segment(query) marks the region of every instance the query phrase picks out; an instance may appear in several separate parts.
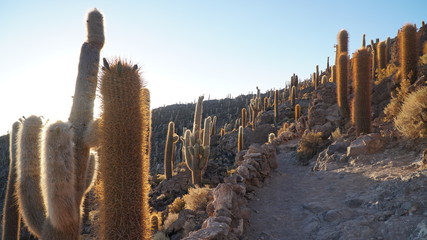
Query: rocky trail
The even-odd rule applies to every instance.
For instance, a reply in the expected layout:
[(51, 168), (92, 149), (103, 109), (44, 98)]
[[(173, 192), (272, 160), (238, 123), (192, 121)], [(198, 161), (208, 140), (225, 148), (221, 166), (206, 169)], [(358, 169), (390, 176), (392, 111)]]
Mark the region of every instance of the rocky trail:
[(413, 152), (402, 153), (395, 149), (390, 149), (378, 154), (362, 156), (354, 159), (349, 159), (349, 164), (345, 164), (332, 170), (313, 172), (309, 166), (302, 166), (297, 163), (296, 154), (298, 138), (279, 147), (280, 151), (278, 155), (279, 168), (271, 173), (271, 177), (267, 179), (264, 186), (253, 193), (250, 197), (249, 206), (252, 211), (251, 219), (242, 239), (249, 240), (346, 239), (427, 239), (427, 204), (426, 200), (427, 188), (427, 175), (425, 171), (417, 171), (413, 163), (417, 158)]

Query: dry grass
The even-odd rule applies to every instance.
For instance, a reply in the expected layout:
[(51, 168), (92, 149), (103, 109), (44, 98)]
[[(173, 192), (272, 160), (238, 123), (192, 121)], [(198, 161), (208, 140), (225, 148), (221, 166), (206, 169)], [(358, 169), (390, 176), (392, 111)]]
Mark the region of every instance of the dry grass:
[(388, 64), (386, 68), (378, 70), (376, 70), (377, 72), (377, 81), (375, 81), (375, 84), (378, 84), (385, 79), (392, 76), (392, 75), (400, 73), (398, 67), (394, 64)]
[(343, 135), (340, 130), (341, 129), (337, 128), (336, 129), (335, 131), (331, 133), (332, 139), (333, 140), (335, 141), (340, 139), (344, 136)]
[(320, 132), (306, 132), (302, 137), (298, 145), (297, 154), (298, 161), (303, 165), (308, 165), (309, 161), (318, 151), (323, 144), (323, 142), (322, 137), (321, 139), (322, 133)]
[(185, 202), (183, 198), (179, 197), (175, 199), (169, 206), (169, 212), (172, 213), (178, 213), (182, 210), (183, 210), (185, 206)]
[(170, 228), (168, 227), (172, 225), (170, 224), (172, 224), (178, 219), (179, 215), (178, 213), (170, 213), (166, 219), (163, 226), (163, 230), (164, 229)]
[(427, 137), (427, 87), (423, 87), (418, 90), (408, 95), (403, 104), (400, 112), (395, 119), (394, 123), (397, 129), (405, 136), (411, 138), (423, 138)]
[(189, 209), (194, 211), (205, 210), (207, 205), (207, 196), (211, 189), (207, 188), (201, 188), (197, 187), (195, 188), (191, 188), (189, 189), (189, 193), (183, 196), (183, 199), (185, 203), (185, 209)]
[(278, 136), (279, 136), (284, 132), (286, 132), (289, 127), (289, 123), (285, 122), (285, 124), (284, 122), (282, 126), (278, 131), (277, 137)]
[(389, 104), (385, 107), (384, 111), (385, 115), (385, 120), (388, 121), (392, 121), (401, 112), (401, 108), (404, 101), (408, 94), (408, 89), (410, 85), (409, 79), (405, 79), (401, 81), (400, 86), (400, 87), (391, 99)]

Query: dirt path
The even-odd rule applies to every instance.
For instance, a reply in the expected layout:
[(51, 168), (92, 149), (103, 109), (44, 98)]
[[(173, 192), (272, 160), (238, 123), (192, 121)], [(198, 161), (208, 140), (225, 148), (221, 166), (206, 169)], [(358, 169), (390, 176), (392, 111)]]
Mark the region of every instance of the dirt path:
[[(278, 157), (279, 168), (273, 172), (263, 187), (257, 190), (250, 201), (249, 205), (252, 210), (252, 214), (249, 225), (242, 239), (249, 240), (272, 240), (333, 239), (363, 239), (367, 236), (376, 235), (375, 224), (371, 224), (378, 209), (375, 205), (375, 201), (369, 202), (368, 201), (377, 185), (377, 180), (365, 175), (372, 174), (373, 169), (352, 168), (352, 172), (345, 168), (332, 171), (312, 172), (309, 167), (296, 164), (295, 150), (298, 139), (283, 145)], [(384, 166), (385, 169), (390, 169), (390, 166)], [(378, 171), (384, 168), (379, 166)]]

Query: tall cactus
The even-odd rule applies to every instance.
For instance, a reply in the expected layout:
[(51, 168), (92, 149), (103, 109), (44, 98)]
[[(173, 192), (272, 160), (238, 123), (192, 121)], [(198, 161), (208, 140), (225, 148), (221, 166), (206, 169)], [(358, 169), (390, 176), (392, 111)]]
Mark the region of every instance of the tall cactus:
[(293, 108), (295, 106), (296, 96), (296, 87), (294, 86), (292, 86), (290, 98), (291, 100), (291, 104)]
[(148, 204), (144, 203), (149, 190), (148, 179), (148, 172), (149, 156), (146, 156), (149, 151), (147, 141), (149, 128), (147, 118), (147, 97), (141, 96), (143, 85), (138, 66), (116, 60), (110, 67), (105, 59), (100, 90), (102, 101), (102, 126), (100, 132), (100, 149), (99, 168), (102, 181), (100, 207), (100, 239), (150, 239), (151, 235)]
[(211, 129), (211, 136), (216, 135), (216, 128), (217, 120), (217, 116), (213, 116), (212, 120)]
[(237, 150), (237, 152), (239, 152), (243, 150), (244, 142), (244, 130), (242, 126), (240, 126), (238, 132)]
[(179, 139), (179, 137), (175, 132), (175, 126), (174, 122), (170, 121), (168, 125), (168, 129), (166, 139), (164, 157), (164, 171), (166, 179), (171, 179), (173, 174), (173, 162), (175, 153), (174, 148), (175, 145)]
[(362, 36), (362, 47), (365, 48), (366, 46), (366, 36), (364, 33)]
[(416, 28), (413, 24), (408, 24), (403, 26), (399, 34), (399, 42), (400, 64), (400, 70), (402, 79), (409, 79), (411, 83), (414, 83), (417, 78), (417, 63), (418, 59), (417, 34)]
[(279, 120), (279, 116), (278, 107), (279, 103), (278, 100), (279, 100), (278, 98), (279, 92), (280, 91), (276, 90), (274, 92), (274, 123), (276, 128), (277, 128)]
[(19, 235), (20, 229), (21, 217), (19, 213), (18, 204), (15, 200), (15, 184), (17, 176), (16, 168), (17, 158), (17, 136), (20, 126), (20, 122), (15, 122), (12, 127), (12, 130), (10, 134), (9, 145), (9, 171), (7, 185), (6, 194), (4, 202), (3, 210), (2, 229), (2, 240), (19, 240)]
[(186, 130), (182, 139), (183, 143), (183, 147), (182, 149), (185, 161), (192, 174), (192, 183), (195, 185), (202, 186), (202, 175), (207, 165), (209, 157), (210, 151), (210, 137), (211, 117), (206, 118), (204, 124), (204, 130), (201, 127), (203, 96), (200, 96), (198, 100), (196, 107), (194, 119), (193, 130)]
[(380, 41), (378, 45), (377, 46), (377, 56), (376, 54), (378, 66), (378, 70), (386, 68), (386, 44), (383, 40), (381, 43)]
[(352, 112), (352, 116), (353, 122), (356, 128), (356, 134), (359, 135), (362, 133), (370, 133), (371, 129), (371, 78), (370, 73), (371, 55), (366, 48), (362, 48), (355, 52), (353, 56), (354, 62), (353, 72), (354, 90), (354, 95)]
[(344, 52), (348, 52), (348, 33), (345, 29), (339, 31), (337, 39), (338, 43), (337, 50), (337, 56)]
[(349, 119), (350, 113), (348, 101), (348, 85), (349, 69), (348, 56), (346, 52), (340, 54), (337, 64), (338, 64), (337, 81), (337, 101), (339, 109), (341, 114), (345, 119)]
[(246, 128), (246, 108), (242, 108), (241, 111), (241, 125), (244, 127), (242, 128)]

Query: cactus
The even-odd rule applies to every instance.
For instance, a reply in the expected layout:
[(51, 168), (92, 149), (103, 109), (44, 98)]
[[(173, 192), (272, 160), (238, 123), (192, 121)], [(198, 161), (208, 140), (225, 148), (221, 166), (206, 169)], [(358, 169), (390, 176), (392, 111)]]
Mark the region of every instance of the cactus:
[(2, 233), (2, 240), (18, 240), (19, 238), (20, 227), (21, 217), (19, 213), (18, 204), (15, 200), (15, 184), (17, 176), (17, 171), (16, 167), (17, 159), (17, 135), (20, 126), (20, 122), (15, 122), (13, 125), (12, 130), (10, 134), (9, 145), (9, 159), (10, 157), (9, 165), (9, 169), (7, 185), (6, 194), (4, 202), (3, 210)]
[(386, 44), (385, 57), (386, 65), (390, 62), (391, 58), (391, 41), (390, 37), (387, 37), (385, 44)]
[(240, 126), (238, 132), (237, 150), (237, 152), (239, 152), (243, 150), (244, 142), (244, 130), (242, 126)]
[(381, 41), (377, 46), (377, 52), (376, 50), (377, 55), (376, 58), (377, 56), (378, 70), (386, 68), (386, 45), (384, 41)]
[(345, 119), (349, 119), (350, 113), (348, 101), (348, 84), (349, 68), (348, 57), (347, 53), (341, 53), (338, 60), (337, 77), (337, 101), (339, 109), (341, 114)]
[(266, 111), (267, 111), (267, 110), (269, 106), (269, 101), (268, 97), (264, 97), (263, 106), (263, 110)]
[(212, 118), (211, 131), (211, 136), (215, 135), (216, 134), (216, 130), (217, 116), (215, 116)]
[(370, 42), (371, 43), (371, 47), (372, 59), (371, 58), (372, 63), (371, 74), (371, 78), (374, 79), (376, 78), (376, 75), (377, 63), (378, 65), (376, 56), (377, 54), (377, 50), (376, 45), (372, 39)]
[(417, 63), (418, 59), (417, 44), (417, 33), (416, 28), (413, 24), (408, 24), (403, 26), (398, 36), (399, 40), (400, 65), (401, 78), (410, 80), (411, 84), (414, 83), (417, 77)]
[(268, 136), (268, 143), (270, 143), (271, 144), (276, 137), (274, 133), (270, 133)]
[(365, 48), (366, 46), (366, 36), (364, 33), (362, 36), (362, 48)]
[(276, 129), (277, 127), (277, 125), (279, 121), (278, 104), (279, 105), (278, 101), (278, 97), (279, 93), (278, 90), (275, 90), (274, 93), (274, 122)]
[(174, 162), (173, 161), (175, 153), (174, 149), (175, 143), (179, 140), (179, 136), (175, 133), (175, 126), (174, 122), (170, 121), (168, 125), (168, 129), (166, 139), (164, 157), (164, 171), (166, 179), (170, 179), (172, 178), (173, 166)]
[[(186, 130), (182, 139), (183, 143), (183, 147), (182, 149), (185, 161), (192, 174), (192, 183), (195, 185), (202, 186), (202, 175), (207, 165), (209, 159), (210, 149), (210, 137), (211, 117), (206, 118), (204, 124), (204, 129), (201, 129), (202, 109), (203, 99), (202, 95), (198, 100), (196, 107), (194, 119), (193, 130)], [(201, 134), (201, 132), (205, 133), (207, 134)]]
[(301, 114), (301, 108), (299, 104), (296, 104), (295, 106), (294, 113), (295, 121), (296, 121), (300, 118)]
[(316, 74), (314, 72), (311, 76), (312, 78), (312, 82), (315, 89), (319, 88), (318, 87), (318, 83), (316, 78)]
[(153, 232), (157, 232), (159, 229), (159, 221), (158, 216), (154, 215), (152, 216), (151, 217), (151, 222), (152, 230)]
[(366, 48), (362, 48), (355, 52), (353, 56), (354, 62), (353, 72), (354, 90), (354, 95), (352, 111), (352, 115), (353, 123), (356, 128), (356, 134), (359, 135), (362, 133), (370, 133), (371, 129), (371, 88), (370, 67), (371, 55)]
[(222, 128), (220, 130), (220, 135), (221, 137), (224, 136), (225, 132), (225, 130), (226, 129)]
[(325, 75), (323, 75), (321, 79), (321, 83), (322, 85), (326, 84), (327, 81), (328, 83), (327, 76)]
[(296, 87), (294, 86), (292, 86), (291, 94), (290, 99), (291, 97), (291, 104), (293, 108), (295, 106), (296, 92)]
[(241, 111), (241, 117), (242, 115), (241, 120), (241, 124), (243, 128), (246, 128), (246, 108), (242, 108)]
[(337, 52), (337, 56), (344, 52), (348, 52), (348, 33), (345, 29), (339, 31), (337, 39), (338, 43)]
[(102, 126), (100, 132), (100, 148), (99, 167), (102, 183), (100, 190), (100, 224), (99, 239), (122, 239), (124, 235), (128, 239), (150, 239), (151, 235), (148, 203), (144, 203), (148, 198), (149, 186), (148, 182), (149, 146), (147, 142), (149, 131), (148, 96), (141, 96), (148, 91), (142, 90), (143, 83), (137, 66), (117, 60), (110, 66), (104, 58), (104, 66), (100, 84), (100, 90), (102, 102)]
[(337, 73), (336, 69), (336, 65), (333, 65), (332, 68), (331, 74), (332, 82), (336, 82), (336, 74), (337, 76), (336, 71)]

